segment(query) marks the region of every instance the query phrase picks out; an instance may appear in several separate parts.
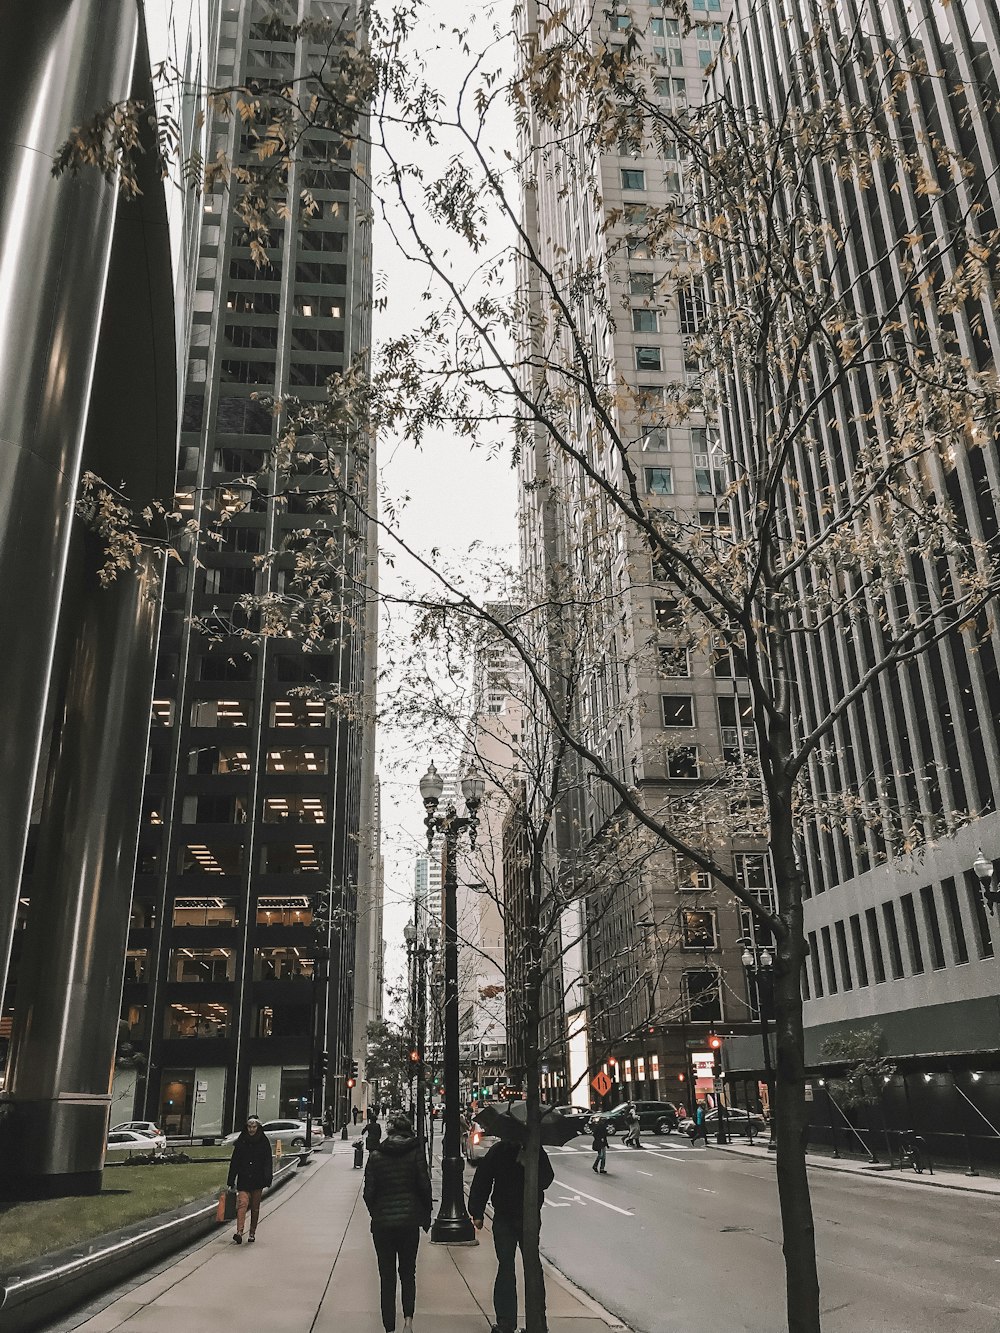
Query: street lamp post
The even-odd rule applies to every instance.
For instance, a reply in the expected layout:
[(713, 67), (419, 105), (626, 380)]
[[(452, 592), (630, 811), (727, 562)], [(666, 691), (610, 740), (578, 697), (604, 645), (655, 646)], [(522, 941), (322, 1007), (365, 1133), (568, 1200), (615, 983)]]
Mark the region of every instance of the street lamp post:
[(442, 1193), (440, 1207), (431, 1232), (431, 1241), (442, 1243), (470, 1243), (475, 1241), (475, 1232), (465, 1206), (463, 1186), (464, 1161), (461, 1153), (459, 1107), (459, 1017), (457, 909), (457, 871), (456, 860), (459, 834), (467, 830), (471, 847), (475, 845), (477, 814), (485, 789), (485, 780), (472, 765), (460, 782), (468, 813), (467, 817), (460, 817), (451, 803), (442, 816), (435, 813), (445, 786), (433, 763), (418, 784), (426, 813), (427, 843), (430, 851), (436, 833), (444, 836), (443, 882), (444, 886), (444, 1072), (445, 1108), (442, 1156)]
[(419, 1149), (425, 1153), (426, 1136), (426, 1098), (425, 1065), (427, 963), (433, 969), (440, 938), (440, 931), (435, 921), (431, 920), (427, 926), (422, 940), (418, 943), (418, 927), (410, 922), (404, 929), (408, 957), (413, 973), (412, 998), (413, 1002), (412, 1021), (413, 1050), (417, 1056), (414, 1065), (414, 1108), (416, 1137)]
[(743, 939), (739, 942), (743, 945), (742, 962), (748, 977), (753, 980), (755, 986), (762, 1044), (765, 1080), (768, 1091), (769, 1113), (768, 1121), (769, 1133), (768, 1151), (776, 1151), (775, 1083), (768, 1032), (765, 996), (773, 984), (774, 957), (770, 948), (765, 945), (759, 946), (751, 939)]

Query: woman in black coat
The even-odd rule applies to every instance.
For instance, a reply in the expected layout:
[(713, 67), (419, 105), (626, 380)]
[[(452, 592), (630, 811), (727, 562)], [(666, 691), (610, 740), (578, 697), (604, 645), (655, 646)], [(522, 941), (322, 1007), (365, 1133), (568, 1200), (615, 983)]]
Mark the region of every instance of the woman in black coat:
[(415, 1273), (420, 1229), (429, 1230), (431, 1211), (431, 1185), (426, 1160), (417, 1146), (409, 1120), (400, 1115), (389, 1123), (387, 1138), (371, 1148), (366, 1167), (364, 1186), (364, 1200), (371, 1216), (371, 1229), (379, 1265), (383, 1327), (387, 1333), (394, 1333), (396, 1317), (396, 1269), (398, 1264), (404, 1321), (402, 1333), (411, 1333), (416, 1293)]
[(242, 1244), (246, 1214), (248, 1205), (250, 1210), (250, 1227), (248, 1243), (254, 1243), (263, 1189), (272, 1185), (273, 1165), (271, 1145), (263, 1131), (260, 1120), (251, 1115), (234, 1146), (229, 1171), (228, 1186), (238, 1190), (235, 1243)]

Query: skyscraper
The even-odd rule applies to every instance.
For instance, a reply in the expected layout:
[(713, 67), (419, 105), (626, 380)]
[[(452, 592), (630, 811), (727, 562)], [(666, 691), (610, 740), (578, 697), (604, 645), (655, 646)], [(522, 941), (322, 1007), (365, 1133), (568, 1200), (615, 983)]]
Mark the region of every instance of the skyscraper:
[[(374, 779), (370, 700), (374, 653), (371, 611), (364, 589), (374, 555), (373, 527), (361, 524), (331, 483), (331, 469), (355, 478), (367, 504), (371, 473), (364, 433), (339, 431), (319, 454), (315, 440), (301, 442), (280, 482), (268, 463), (279, 422), (261, 395), (313, 404), (325, 399), (327, 377), (369, 357), (371, 264), (365, 138), (310, 128), (295, 150), (284, 181), (289, 217), (272, 228), (264, 264), (234, 206), (234, 191), (205, 194), (182, 423), (176, 509), (195, 523), (185, 558), (168, 567), (123, 1012), (132, 1046), (146, 1054), (148, 1075), (135, 1080), (135, 1114), (157, 1119), (169, 1133), (218, 1134), (250, 1110), (265, 1118), (331, 1104), (340, 1116), (348, 1105), (345, 1076), (352, 1052), (358, 898), (371, 911)], [(328, 49), (292, 26), (321, 12), (310, 0), (278, 4), (227, 0), (213, 82), (251, 87), (265, 103), (270, 91), (307, 78)], [(243, 595), (297, 602), (296, 554), (309, 532), (326, 543), (334, 569), (319, 639), (306, 652), (293, 638), (263, 634), (261, 603), (241, 606)], [(209, 158), (222, 152), (236, 165), (259, 160), (253, 123), (216, 115), (209, 126)], [(341, 6), (337, 41), (351, 42), (353, 14)], [(329, 1057), (324, 1089), (312, 1069), (321, 1051)]]

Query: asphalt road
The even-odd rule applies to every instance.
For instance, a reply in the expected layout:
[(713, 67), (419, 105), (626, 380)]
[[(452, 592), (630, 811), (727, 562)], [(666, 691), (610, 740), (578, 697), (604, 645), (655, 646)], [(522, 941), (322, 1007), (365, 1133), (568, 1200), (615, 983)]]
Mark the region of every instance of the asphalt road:
[[(545, 1198), (542, 1251), (569, 1277), (638, 1333), (776, 1333), (785, 1328), (783, 1263), (773, 1163), (723, 1154), (670, 1137), (643, 1136), (643, 1152), (610, 1145), (607, 1176), (594, 1175), (589, 1139), (550, 1153), (556, 1180)], [(940, 1333), (997, 1333), (1000, 1328), (1000, 1201), (994, 1198), (819, 1170), (810, 1173), (818, 1249), (824, 1333)]]

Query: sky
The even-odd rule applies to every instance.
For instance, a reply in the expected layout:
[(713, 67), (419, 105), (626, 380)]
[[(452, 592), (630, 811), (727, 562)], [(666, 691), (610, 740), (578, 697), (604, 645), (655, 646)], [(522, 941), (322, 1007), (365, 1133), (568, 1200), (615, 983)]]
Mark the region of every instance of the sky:
[[(400, 529), (405, 538), (424, 553), (438, 547), (446, 560), (461, 560), (474, 541), (505, 552), (509, 559), (515, 559), (517, 488), (508, 448), (478, 450), (459, 440), (437, 436), (421, 450), (398, 438), (378, 441), (378, 463), (383, 493), (401, 507)], [(384, 933), (387, 949), (386, 976), (390, 984), (406, 972), (402, 931), (413, 908), (413, 860), (424, 848), (423, 810), (417, 784), (432, 758), (443, 771), (447, 758), (405, 736), (387, 720), (378, 728), (378, 766), (382, 787), (382, 848), (386, 867)], [(377, 207), (373, 232), (374, 267), (378, 276), (375, 290), (387, 293), (387, 307), (374, 313), (373, 354), (377, 365), (380, 343), (408, 328), (428, 308), (422, 297), (428, 283), (424, 270), (401, 255), (388, 223)], [(435, 22), (427, 24), (420, 40), (429, 77), (451, 102), (469, 62), (462, 55), (463, 28), (471, 29), (470, 42), (475, 43), (477, 30), (488, 32), (489, 8), (466, 0), (434, 0)], [(459, 275), (472, 270), (473, 262), (450, 237), (438, 236)], [(421, 149), (421, 165), (428, 170), (444, 165), (455, 145), (443, 140), (436, 155)], [(491, 146), (499, 154), (514, 133), (505, 113), (499, 117)], [(383, 590), (397, 587), (400, 571), (383, 558), (379, 574)], [(376, 153), (372, 168), (376, 191), (384, 164)], [(399, 140), (394, 148), (405, 159), (407, 144)], [(433, 582), (424, 575), (424, 585), (429, 591)], [(399, 214), (389, 217), (399, 227)]]

